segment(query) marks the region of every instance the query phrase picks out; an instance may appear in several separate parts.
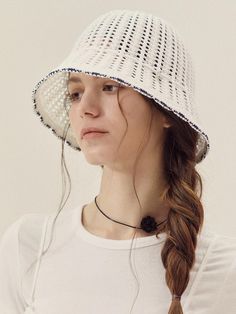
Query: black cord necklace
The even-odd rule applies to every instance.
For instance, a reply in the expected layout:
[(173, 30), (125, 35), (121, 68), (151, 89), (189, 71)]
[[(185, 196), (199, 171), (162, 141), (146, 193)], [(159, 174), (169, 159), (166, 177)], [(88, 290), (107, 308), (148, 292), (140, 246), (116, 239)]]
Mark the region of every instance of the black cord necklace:
[[(136, 229), (141, 229), (148, 233), (152, 232), (153, 231), (157, 230), (157, 227), (162, 224), (166, 221), (168, 220), (166, 219), (157, 225), (157, 223), (154, 218), (150, 216), (147, 216), (143, 218), (141, 222), (140, 227), (137, 227), (138, 228)], [(96, 205), (96, 206), (103, 215), (109, 219), (117, 223), (128, 226), (134, 228), (137, 228), (135, 227), (130, 225), (123, 223), (117, 221), (107, 216), (100, 208), (97, 203), (97, 195), (94, 200)]]

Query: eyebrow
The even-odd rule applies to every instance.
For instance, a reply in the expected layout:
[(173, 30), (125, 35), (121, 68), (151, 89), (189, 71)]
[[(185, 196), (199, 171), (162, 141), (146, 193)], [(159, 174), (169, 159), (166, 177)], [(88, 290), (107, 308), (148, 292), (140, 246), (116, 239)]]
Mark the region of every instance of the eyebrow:
[[(75, 77), (70, 77), (68, 80), (68, 84), (71, 82), (77, 83), (78, 82), (82, 82), (82, 81), (79, 77), (73, 76)], [(98, 77), (94, 77), (95, 80), (100, 78)]]

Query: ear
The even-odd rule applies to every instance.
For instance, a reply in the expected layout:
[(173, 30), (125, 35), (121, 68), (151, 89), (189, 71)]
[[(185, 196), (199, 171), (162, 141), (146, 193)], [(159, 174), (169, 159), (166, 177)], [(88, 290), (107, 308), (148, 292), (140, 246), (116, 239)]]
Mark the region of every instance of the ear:
[(163, 126), (164, 128), (168, 128), (172, 126), (172, 125), (169, 120), (168, 117), (167, 118), (164, 114), (163, 116)]
[(167, 123), (162, 126), (165, 128), (170, 128), (171, 126), (171, 124)]

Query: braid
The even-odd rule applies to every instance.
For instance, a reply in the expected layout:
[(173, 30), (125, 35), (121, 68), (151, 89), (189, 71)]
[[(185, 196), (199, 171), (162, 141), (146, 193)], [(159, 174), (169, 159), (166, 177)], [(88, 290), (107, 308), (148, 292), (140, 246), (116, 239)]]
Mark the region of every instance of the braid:
[[(197, 243), (197, 235), (202, 227), (204, 216), (203, 207), (200, 200), (202, 192), (202, 183), (201, 178), (195, 168), (195, 153), (198, 134), (184, 121), (174, 117), (170, 112), (166, 114), (174, 119), (171, 127), (169, 128), (165, 142), (164, 157), (164, 164), (167, 181), (167, 187), (162, 194), (162, 198), (168, 202), (170, 209), (166, 225), (167, 239), (163, 247), (161, 254), (162, 261), (166, 271), (165, 278), (172, 295), (172, 300), (168, 314), (183, 314), (181, 303), (181, 296), (189, 283), (190, 271), (194, 264), (195, 260), (195, 250)], [(200, 196), (197, 195), (197, 182), (200, 186)]]

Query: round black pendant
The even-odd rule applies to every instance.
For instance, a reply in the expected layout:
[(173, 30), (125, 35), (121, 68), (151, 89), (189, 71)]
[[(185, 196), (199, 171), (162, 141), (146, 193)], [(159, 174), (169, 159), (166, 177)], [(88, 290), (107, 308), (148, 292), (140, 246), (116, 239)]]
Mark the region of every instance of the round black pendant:
[(157, 224), (154, 218), (150, 216), (147, 216), (143, 218), (141, 222), (141, 229), (142, 229), (148, 233), (149, 233), (156, 230), (157, 228)]

